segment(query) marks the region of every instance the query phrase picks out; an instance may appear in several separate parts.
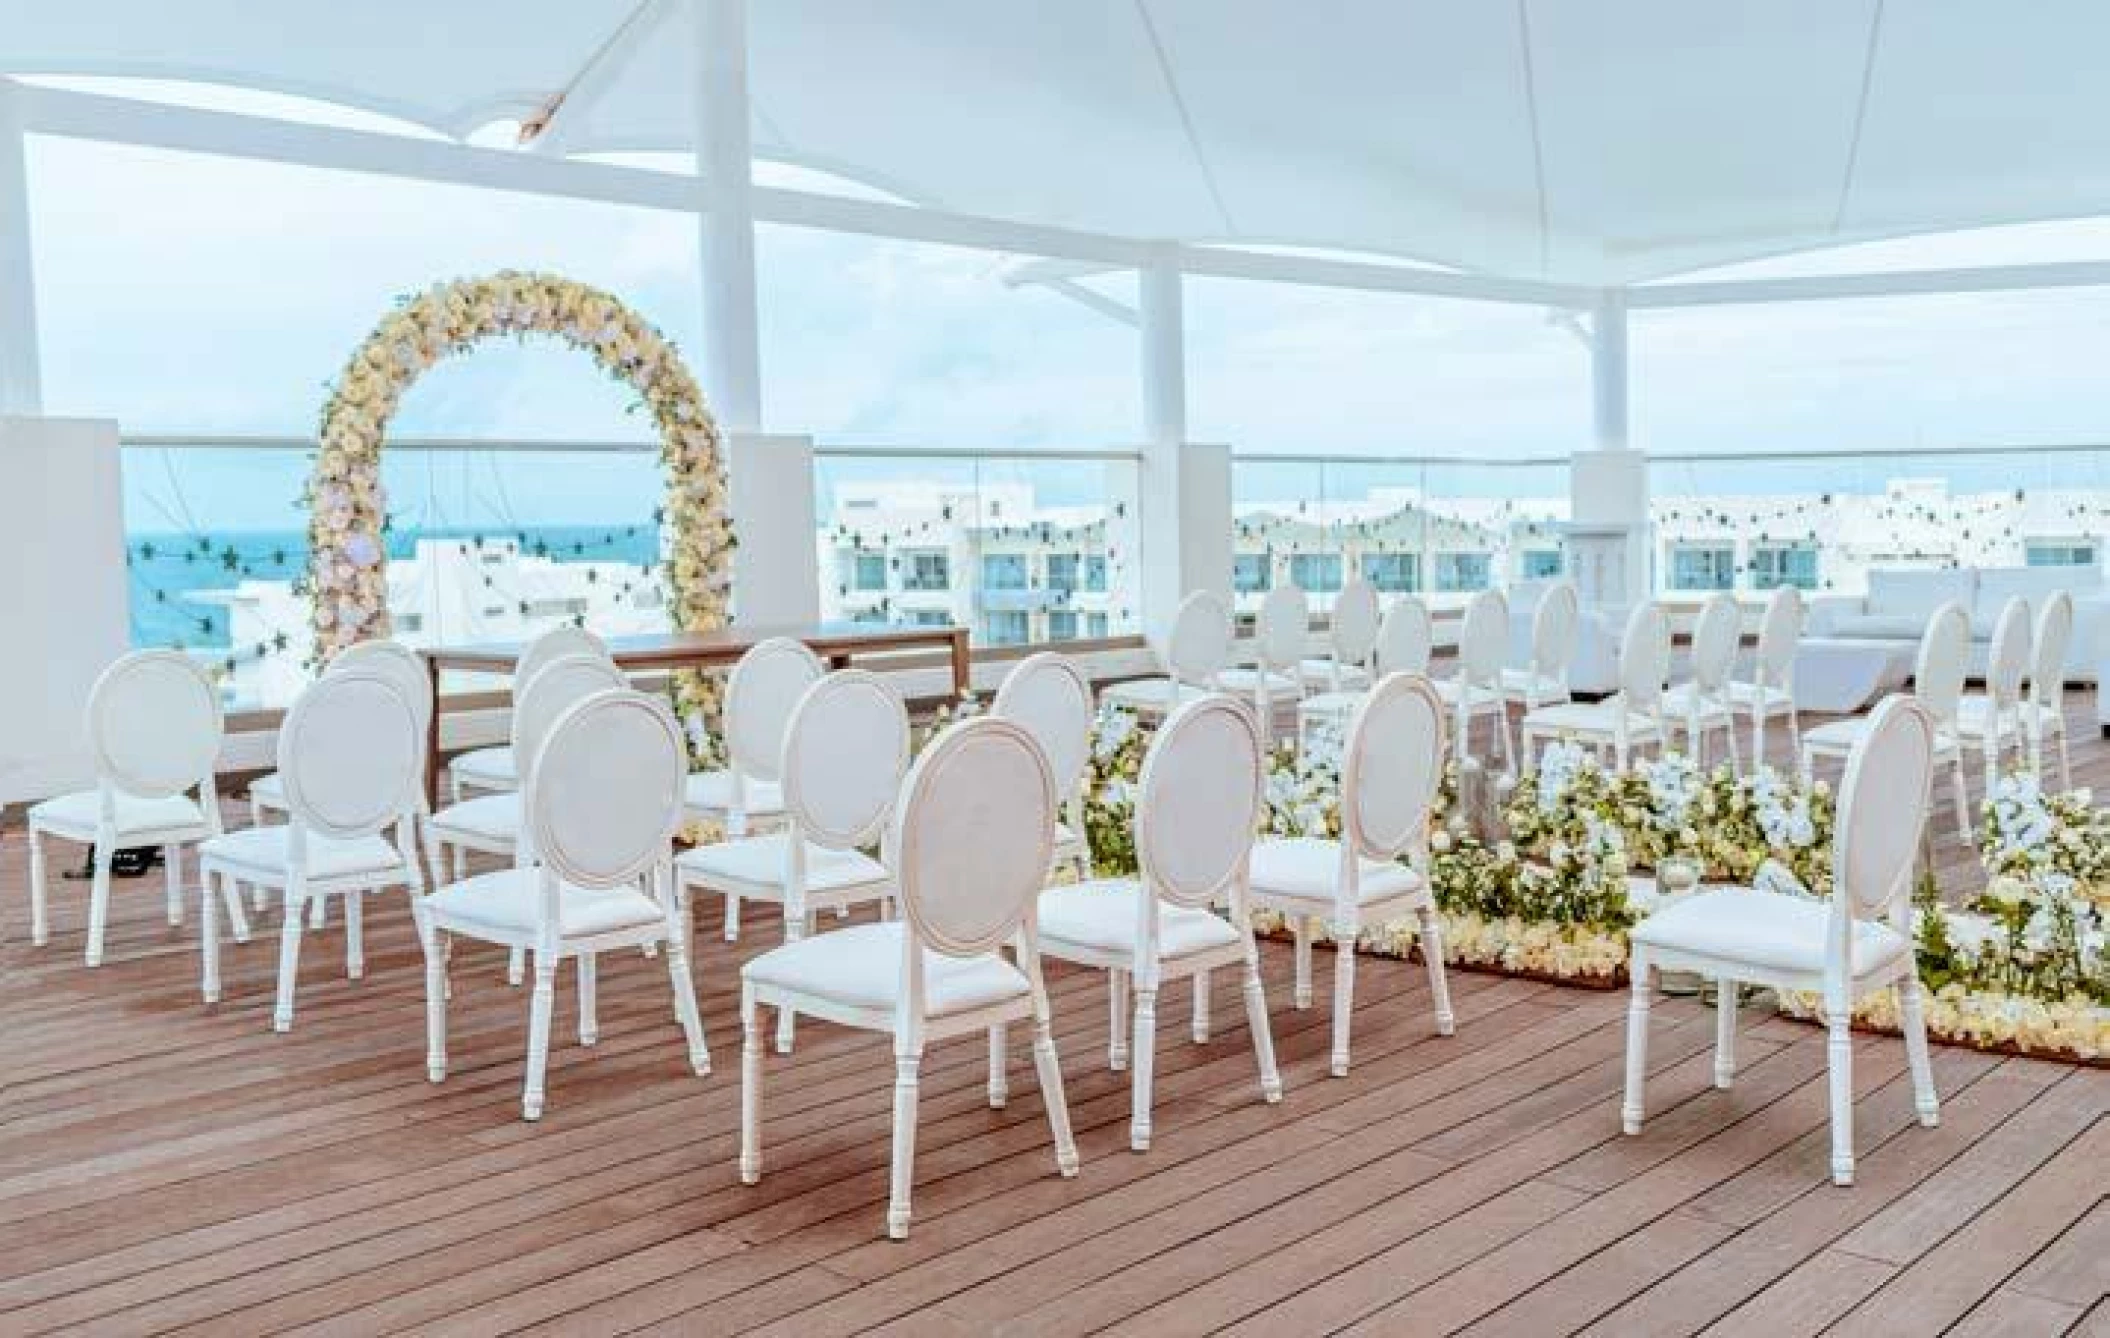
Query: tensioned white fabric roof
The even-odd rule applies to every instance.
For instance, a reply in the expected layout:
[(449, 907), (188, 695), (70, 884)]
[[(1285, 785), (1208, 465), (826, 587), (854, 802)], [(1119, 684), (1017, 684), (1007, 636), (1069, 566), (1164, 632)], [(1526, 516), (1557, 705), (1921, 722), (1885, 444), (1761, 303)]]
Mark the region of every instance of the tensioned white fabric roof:
[[(1476, 271), (1595, 284), (1626, 282), (1775, 253), (1911, 232), (2110, 213), (2110, 86), (2099, 69), (2110, 40), (2110, 5), (2097, 0), (1887, 0), (754, 0), (749, 12), (756, 154), (831, 169), (950, 210), (1141, 238), (1311, 246), (1394, 254)], [(118, 74), (213, 81), (308, 95), (397, 116), (459, 137), (489, 120), (527, 114), (567, 87), (587, 88), (558, 114), (568, 151), (689, 148), (695, 132), (691, 0), (511, 0), (0, 0), (0, 73)]]

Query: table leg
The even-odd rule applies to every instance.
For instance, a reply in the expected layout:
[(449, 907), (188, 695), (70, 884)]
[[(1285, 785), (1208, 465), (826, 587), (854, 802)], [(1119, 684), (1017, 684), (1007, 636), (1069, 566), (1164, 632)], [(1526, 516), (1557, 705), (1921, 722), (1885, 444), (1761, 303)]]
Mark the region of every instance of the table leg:
[(971, 682), (968, 633), (965, 628), (953, 630), (951, 644), (951, 665), (955, 700), (964, 698), (970, 690)]
[(425, 781), (426, 795), (430, 811), (437, 812), (439, 808), (440, 744), (441, 732), (440, 709), (440, 692), (442, 669), (438, 659), (427, 656), (430, 685), (430, 707), (427, 725), (425, 768)]

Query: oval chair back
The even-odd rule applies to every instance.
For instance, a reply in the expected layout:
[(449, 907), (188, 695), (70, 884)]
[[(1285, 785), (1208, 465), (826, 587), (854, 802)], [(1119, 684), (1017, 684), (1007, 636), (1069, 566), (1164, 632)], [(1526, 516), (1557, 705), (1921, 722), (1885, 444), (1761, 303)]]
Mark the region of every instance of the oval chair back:
[(2030, 675), (2031, 697), (2037, 706), (2056, 712), (2061, 709), (2067, 655), (2074, 623), (2074, 605), (2071, 595), (2064, 591), (2056, 591), (2047, 596), (2039, 612), (2035, 629)]
[(1691, 654), (1693, 681), (1697, 695), (1720, 696), (1728, 683), (1741, 640), (1741, 609), (1734, 595), (1723, 591), (1710, 596), (1705, 602), (1694, 629)]
[(1359, 575), (1350, 579), (1336, 596), (1330, 616), (1329, 634), (1333, 665), (1331, 686), (1337, 689), (1342, 686), (1341, 671), (1350, 666), (1366, 667), (1374, 654), (1378, 639), (1382, 612), (1376, 588)]
[(1761, 685), (1792, 692), (1791, 676), (1806, 615), (1806, 606), (1799, 590), (1792, 586), (1783, 585), (1776, 588), (1769, 598), (1761, 625), (1756, 658), (1756, 681)]
[(368, 836), (405, 821), (416, 810), (421, 796), (423, 739), (416, 709), (390, 675), (355, 664), (349, 668), (335, 667), (303, 692), (281, 724), (275, 749), (293, 832), (292, 842), (308, 831), (343, 840)]
[(551, 724), (524, 776), (525, 823), (543, 867), (541, 907), (543, 937), (553, 940), (559, 933), (558, 883), (605, 890), (651, 878), (655, 896), (662, 896), (673, 838), (682, 819), (687, 758), (684, 734), (664, 700), (626, 688), (613, 688), (572, 701)]
[(1509, 618), (1506, 599), (1499, 590), (1489, 589), (1476, 593), (1467, 605), (1460, 634), (1459, 648), (1460, 676), (1464, 684), (1488, 687), (1499, 696), (1502, 669), (1506, 656), (1509, 633)]
[[(1152, 742), (1142, 769), (1136, 824), (1136, 846), (1143, 879), (1155, 897), (1178, 907), (1207, 907), (1243, 876), (1259, 820), (1262, 791), (1261, 738), (1254, 717), (1245, 705), (1225, 696), (1190, 700), (1170, 716)], [(1154, 913), (1147, 898), (1145, 914)]]
[(1940, 606), (1931, 617), (1922, 638), (1915, 669), (1913, 696), (1931, 715), (1937, 730), (1954, 725), (1965, 678), (1970, 641), (1969, 617), (1961, 604), (1951, 601)]
[[(781, 765), (785, 807), (799, 836), (827, 848), (847, 851), (876, 840), (891, 812), (909, 756), (910, 730), (906, 709), (899, 695), (878, 676), (862, 670), (843, 670), (826, 675), (807, 690), (793, 712), (786, 730)], [(788, 847), (797, 859), (804, 847), (796, 840)]]
[(1393, 673), (1380, 680), (1358, 706), (1347, 733), (1341, 780), (1343, 833), (1359, 858), (1391, 862), (1407, 851), (1421, 849), (1427, 839), (1428, 813), (1442, 775), (1446, 745), (1444, 707), (1440, 695), (1426, 677)]
[(402, 693), (413, 709), (422, 756), (432, 711), (430, 680), (427, 669), (418, 654), (402, 643), (391, 639), (378, 639), (355, 643), (341, 651), (324, 670), (326, 675), (355, 670), (382, 675)]
[(1427, 607), (1417, 596), (1407, 595), (1394, 602), (1386, 612), (1381, 623), (1376, 652), (1376, 672), (1381, 675), (1399, 674), (1426, 675), (1432, 651), (1432, 625)]
[(516, 698), (512, 724), (512, 742), (517, 757), (527, 762), (536, 757), (551, 726), (576, 702), (595, 693), (629, 686), (624, 673), (608, 659), (587, 654), (567, 655), (546, 663)]
[(544, 667), (558, 659), (579, 655), (608, 658), (607, 648), (601, 638), (582, 627), (564, 624), (545, 632), (528, 644), (516, 664), (513, 680), (513, 690), (516, 697)]
[(1019, 663), (1000, 685), (992, 706), (993, 715), (1022, 725), (1033, 737), (1047, 759), (1058, 796), (1068, 800), (1076, 796), (1090, 755), (1090, 736), (1095, 714), (1090, 683), (1074, 660), (1055, 652), (1038, 652)]
[(1670, 641), (1667, 617), (1659, 603), (1647, 601), (1637, 606), (1629, 618), (1622, 640), (1618, 678), (1622, 699), (1628, 711), (1650, 715), (1660, 713), (1663, 686), (1669, 670)]
[[(1295, 674), (1304, 656), (1309, 632), (1309, 604), (1305, 592), (1293, 584), (1274, 586), (1263, 599), (1255, 627), (1255, 657), (1262, 674), (1273, 673)], [(1266, 694), (1264, 680), (1259, 689), (1264, 701)]]
[[(118, 791), (140, 798), (167, 798), (197, 786), (207, 786), (221, 746), (224, 722), (217, 689), (188, 656), (174, 650), (148, 650), (129, 653), (107, 667), (90, 690), (87, 706), (87, 729), (98, 779)], [(217, 811), (207, 789), (206, 820), (217, 830)]]
[(2025, 597), (2013, 596), (2005, 602), (1996, 621), (1989, 647), (1985, 682), (1989, 708), (1997, 714), (1989, 719), (1988, 730), (1998, 729), (1997, 712), (2011, 710), (2020, 703), (2023, 684), (2028, 674), (2031, 645), (2031, 609)]
[(1562, 580), (1549, 585), (1541, 595), (1533, 611), (1531, 672), (1536, 676), (1554, 681), (1564, 689), (1577, 645), (1579, 626), (1579, 595), (1573, 582)]
[(1910, 915), (1910, 900), (1934, 768), (1935, 732), (1932, 717), (1916, 699), (1894, 693), (1878, 704), (1866, 729), (1849, 754), (1840, 791), (1834, 851), (1834, 884), (1830, 954), (1850, 972), (1851, 921), (1887, 917), (1902, 928)]
[(725, 710), (725, 738), (731, 768), (737, 777), (770, 782), (780, 781), (786, 734), (792, 716), (803, 697), (827, 672), (820, 658), (805, 644), (791, 638), (775, 637), (759, 642), (742, 655), (728, 680)]
[(1216, 677), (1229, 658), (1234, 637), (1231, 609), (1222, 599), (1209, 591), (1198, 591), (1188, 595), (1178, 608), (1165, 648), (1166, 669), (1173, 685), (1172, 700), (1177, 701), (1179, 685), (1214, 687)]
[(909, 771), (886, 843), (897, 881), (904, 918), (914, 932), (906, 937), (907, 996), (921, 997), (922, 960), (915, 945), (952, 957), (986, 955), (1010, 940), (1033, 915), (1053, 853), (1056, 795), (1047, 761), (1031, 734), (1014, 720), (980, 716), (954, 723), (924, 748)]

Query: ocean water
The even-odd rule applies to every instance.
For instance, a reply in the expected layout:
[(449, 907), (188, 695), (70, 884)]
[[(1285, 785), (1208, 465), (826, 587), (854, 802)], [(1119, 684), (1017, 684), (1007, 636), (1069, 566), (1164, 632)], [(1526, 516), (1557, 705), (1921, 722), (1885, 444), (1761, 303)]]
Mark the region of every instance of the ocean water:
[[(228, 648), (230, 637), (223, 608), (190, 600), (195, 592), (232, 589), (246, 579), (292, 581), (305, 578), (308, 558), (305, 530), (259, 530), (206, 533), (136, 532), (127, 536), (127, 563), (130, 586), (131, 638), (134, 647)], [(660, 549), (656, 523), (619, 526), (560, 525), (501, 530), (450, 530), (389, 533), (387, 547), (390, 558), (410, 558), (419, 539), (444, 539), (465, 545), (515, 539), (526, 553), (561, 561), (618, 561), (649, 568), (657, 565)]]

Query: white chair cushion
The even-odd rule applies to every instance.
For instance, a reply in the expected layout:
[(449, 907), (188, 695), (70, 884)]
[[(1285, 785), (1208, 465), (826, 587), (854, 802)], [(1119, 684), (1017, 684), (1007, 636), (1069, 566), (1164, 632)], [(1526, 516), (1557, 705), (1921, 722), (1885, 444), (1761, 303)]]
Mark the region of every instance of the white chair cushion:
[(1912, 618), (1917, 625), (1904, 635), (1917, 639), (1933, 614), (1944, 603), (1954, 601), (1969, 609), (1972, 605), (1977, 587), (1977, 572), (1969, 567), (1947, 570), (1873, 570), (1868, 573), (1867, 614)]
[[(1327, 658), (1308, 658), (1300, 662), (1298, 673), (1308, 687), (1318, 689), (1331, 689), (1335, 682), (1335, 662)], [(1368, 686), (1369, 671), (1358, 665), (1342, 665), (1339, 671), (1339, 681), (1343, 689)]]
[[(691, 774), (686, 781), (684, 804), (690, 812), (721, 814), (730, 811), (732, 800), (732, 774), (721, 770)], [(782, 789), (778, 783), (758, 781), (750, 778), (743, 783), (744, 812), (748, 816), (777, 816), (784, 812)]]
[(1233, 668), (1222, 671), (1217, 678), (1222, 691), (1249, 698), (1259, 691), (1263, 678), (1266, 685), (1265, 690), (1271, 698), (1299, 697), (1302, 690), (1300, 680), (1270, 672), (1264, 674), (1256, 668)]
[[(1612, 738), (1624, 706), (1614, 698), (1596, 702), (1568, 703), (1532, 709), (1523, 719), (1524, 728), (1539, 733), (1571, 733)], [(1651, 717), (1625, 710), (1629, 738), (1654, 737), (1655, 723)]]
[[(424, 905), (453, 926), (463, 926), (471, 933), (486, 931), (508, 938), (534, 934), (539, 927), (540, 869), (505, 868), (447, 885), (428, 897)], [(637, 888), (591, 889), (561, 883), (559, 889), (560, 934), (565, 937), (588, 936), (661, 923), (664, 912), (656, 901)]]
[[(836, 929), (772, 949), (749, 961), (742, 969), (742, 980), (824, 1000), (847, 1008), (891, 1011), (902, 996), (903, 924), (895, 921)], [(1027, 996), (1031, 988), (1022, 971), (998, 954), (954, 959), (925, 949), (923, 959), (927, 1016), (945, 1016)]]
[[(1461, 689), (1461, 681), (1455, 678), (1432, 679), (1432, 685), (1445, 703), (1455, 706), (1458, 702)], [(1472, 690), (1472, 701), (1477, 705), (1487, 706), (1491, 709), (1495, 700), (1491, 688), (1476, 684)]]
[(468, 782), (472, 788), (495, 789), (510, 789), (518, 786), (517, 764), (510, 746), (495, 746), (476, 749), (457, 756), (450, 764), (450, 773), (460, 780)]
[[(786, 832), (699, 846), (682, 853), (676, 864), (686, 878), (734, 880), (752, 886), (778, 888), (783, 882), (790, 837)], [(889, 881), (887, 870), (879, 862), (859, 851), (830, 849), (808, 841), (804, 847), (807, 870), (806, 885), (808, 892), (826, 892)]]
[(452, 832), (493, 842), (517, 840), (521, 818), (521, 798), (517, 791), (498, 794), (482, 795), (442, 809), (431, 818), (431, 828), (436, 831)]
[[(1638, 946), (1685, 951), (1781, 973), (1818, 974), (1823, 973), (1831, 903), (1742, 888), (1701, 891), (1667, 905), (1630, 930), (1630, 940)], [(1908, 941), (1885, 923), (1857, 919), (1853, 932), (1852, 962), (1858, 975), (1891, 964), (1911, 949)]]
[(1754, 703), (1762, 703), (1767, 711), (1785, 711), (1792, 703), (1788, 693), (1778, 688), (1769, 686), (1763, 687), (1753, 683), (1740, 680), (1732, 680), (1727, 686), (1727, 694), (1734, 709), (1745, 713), (1749, 712)]
[[(1341, 843), (1319, 838), (1274, 838), (1256, 842), (1250, 860), (1250, 886), (1256, 899), (1274, 895), (1300, 899), (1332, 901), (1341, 863)], [(1358, 899), (1360, 903), (1389, 899), (1416, 891), (1424, 885), (1420, 874), (1402, 863), (1365, 860), (1358, 867)]]
[[(1845, 756), (1867, 731), (1869, 717), (1857, 716), (1823, 724), (1803, 731), (1803, 743), (1808, 750), (1829, 755)], [(1935, 761), (1948, 761), (1956, 750), (1957, 740), (1954, 730), (1946, 726), (1937, 726), (1935, 738)]]
[[(175, 840), (198, 839), (206, 834), (204, 813), (198, 803), (187, 794), (148, 799), (118, 792), (114, 798), (116, 833), (121, 845), (131, 838), (150, 835)], [(28, 817), (39, 828), (82, 843), (93, 842), (101, 810), (99, 791), (89, 790), (62, 795), (39, 803), (30, 808)]]
[(1565, 697), (1569, 689), (1564, 681), (1541, 675), (1529, 670), (1508, 668), (1501, 671), (1501, 680), (1505, 693), (1518, 697), (1528, 692), (1545, 699)]
[(1298, 706), (1300, 715), (1328, 718), (1346, 716), (1352, 713), (1366, 695), (1366, 691), (1345, 691), (1325, 692), (1303, 699)]
[[(1674, 725), (1686, 720), (1692, 712), (1694, 698), (1699, 695), (1696, 686), (1689, 681), (1671, 686), (1664, 692), (1664, 711)], [(1700, 712), (1703, 719), (1716, 720), (1728, 715), (1728, 708), (1716, 699), (1701, 699)]]
[(282, 776), (275, 771), (257, 779), (250, 784), (248, 792), (253, 803), (264, 807), (282, 810), (287, 809)]
[[(378, 834), (345, 840), (309, 832), (306, 842), (306, 875), (322, 879), (402, 872), (406, 864), (397, 849)], [(287, 851), (291, 828), (285, 824), (245, 829), (215, 837), (199, 846), (200, 858), (283, 876), (288, 869)]]
[[(1967, 694), (1959, 700), (1956, 731), (1963, 736), (1976, 740), (1987, 736), (1992, 715), (1990, 699), (1982, 694)], [(2011, 737), (2022, 729), (2025, 718), (2014, 707), (1999, 713), (1999, 732), (2005, 737)]]
[[(1062, 958), (1065, 945), (1097, 953), (1130, 955), (1134, 952), (1138, 913), (1137, 898), (1143, 894), (1139, 880), (1111, 877), (1049, 889), (1039, 897), (1039, 927), (1044, 953)], [(1201, 951), (1239, 943), (1239, 933), (1227, 921), (1204, 909), (1160, 906), (1159, 939), (1161, 961), (1176, 959)]]
[[(1166, 707), (1171, 680), (1162, 676), (1128, 681), (1111, 685), (1101, 692), (1101, 700), (1130, 708), (1159, 711)], [(1206, 690), (1190, 684), (1181, 684), (1177, 699), (1180, 705), (1207, 695)]]

